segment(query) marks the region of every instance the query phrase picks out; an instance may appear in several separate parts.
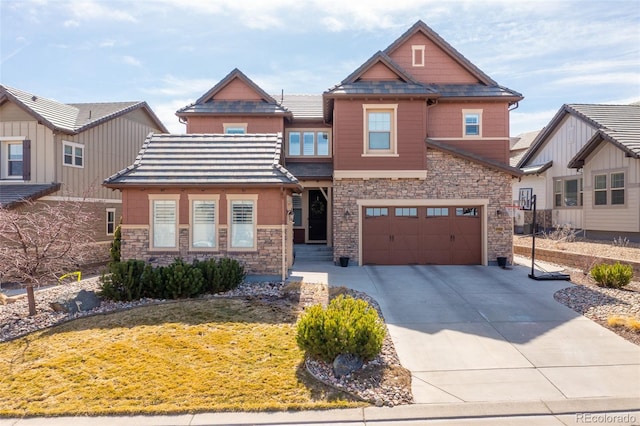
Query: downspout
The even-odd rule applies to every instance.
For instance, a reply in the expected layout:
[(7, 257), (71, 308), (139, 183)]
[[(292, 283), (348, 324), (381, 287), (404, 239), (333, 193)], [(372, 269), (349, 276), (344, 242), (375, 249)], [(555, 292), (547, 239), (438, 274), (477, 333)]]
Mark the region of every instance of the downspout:
[(516, 102), (513, 104), (510, 105), (515, 105), (515, 107), (511, 108), (508, 109), (509, 113), (510, 112), (518, 108), (519, 106), (519, 102)]

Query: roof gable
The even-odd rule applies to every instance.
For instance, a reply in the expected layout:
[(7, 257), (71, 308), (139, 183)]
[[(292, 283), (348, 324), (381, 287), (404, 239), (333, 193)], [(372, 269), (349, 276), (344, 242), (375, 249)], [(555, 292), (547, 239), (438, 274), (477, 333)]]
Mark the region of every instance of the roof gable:
[(547, 125), (537, 136), (529, 149), (518, 163), (517, 167), (526, 166), (535, 156), (564, 121), (566, 117), (571, 116), (583, 121), (597, 130), (596, 132), (571, 161), (569, 167), (576, 167), (580, 164), (579, 160), (584, 160), (589, 153), (602, 141), (610, 141), (633, 156), (640, 155), (640, 105), (564, 104)]
[(390, 58), (388, 55), (381, 51), (378, 51), (363, 64), (340, 83), (342, 85), (355, 83), (363, 79), (364, 75), (369, 77), (365, 79), (370, 79), (373, 74), (380, 72), (381, 69), (384, 69), (385, 80), (389, 80), (391, 75), (395, 75), (397, 80), (407, 83), (418, 83), (415, 79)]
[(179, 109), (175, 114), (180, 117), (191, 115), (210, 114), (233, 115), (269, 115), (278, 114), (289, 118), (291, 113), (244, 74), (239, 69), (235, 68), (217, 84), (203, 95), (196, 102)]
[(411, 55), (411, 45), (418, 40), (424, 40), (429, 43), (426, 47), (433, 47), (425, 52), (426, 57), (425, 61), (427, 65), (430, 59), (436, 59), (436, 55), (440, 61), (447, 59), (456, 64), (463, 70), (465, 74), (477, 80), (475, 81), (460, 77), (461, 81), (423, 81), (426, 83), (458, 83), (467, 84), (477, 82), (496, 87), (497, 83), (472, 63), (428, 26), (423, 21), (419, 20), (402, 35), (384, 50), (384, 53), (393, 58), (404, 56)]
[(278, 103), (274, 99), (256, 84), (237, 68), (235, 68), (217, 84), (197, 100), (194, 104), (200, 104), (211, 101), (215, 99), (222, 100), (262, 100), (269, 103)]
[(159, 131), (167, 132), (166, 128), (150, 108), (146, 102), (134, 101), (130, 102), (86, 103), (66, 104), (42, 97), (17, 89), (6, 86), (0, 84), (0, 99), (12, 102), (40, 122), (51, 129), (70, 134), (76, 134), (115, 118), (119, 117), (138, 109), (143, 109), (152, 119)]

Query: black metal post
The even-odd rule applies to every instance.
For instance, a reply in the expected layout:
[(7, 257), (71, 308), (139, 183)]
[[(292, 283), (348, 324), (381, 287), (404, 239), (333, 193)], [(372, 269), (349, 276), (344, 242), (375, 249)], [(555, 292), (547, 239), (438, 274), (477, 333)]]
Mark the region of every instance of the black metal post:
[(535, 193), (532, 197), (533, 214), (532, 231), (532, 251), (531, 255), (532, 259), (531, 268), (531, 272), (529, 275), (530, 278), (535, 278), (534, 270), (535, 258), (535, 243), (537, 223), (536, 220), (536, 197)]

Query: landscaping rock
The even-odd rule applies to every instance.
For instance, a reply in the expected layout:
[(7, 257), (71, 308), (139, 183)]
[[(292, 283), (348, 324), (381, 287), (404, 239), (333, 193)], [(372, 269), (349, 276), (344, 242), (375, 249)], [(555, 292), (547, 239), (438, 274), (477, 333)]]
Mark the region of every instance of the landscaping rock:
[(351, 354), (341, 354), (336, 357), (333, 363), (333, 371), (336, 378), (346, 376), (359, 369), (363, 367), (363, 360), (359, 356)]
[(87, 291), (83, 289), (76, 293), (74, 293), (67, 297), (60, 297), (55, 301), (50, 303), (50, 307), (56, 312), (62, 312), (72, 314), (82, 311), (90, 311), (100, 306), (101, 301), (94, 291)]

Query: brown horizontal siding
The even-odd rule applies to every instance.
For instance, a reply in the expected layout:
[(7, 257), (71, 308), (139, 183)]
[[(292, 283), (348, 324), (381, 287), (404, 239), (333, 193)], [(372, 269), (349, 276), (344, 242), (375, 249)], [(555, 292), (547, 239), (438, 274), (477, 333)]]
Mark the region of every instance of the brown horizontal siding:
[(431, 138), (457, 138), (463, 136), (463, 110), (482, 110), (482, 137), (487, 138), (492, 137), (499, 138), (497, 137), (509, 138), (509, 123), (508, 102), (441, 102), (429, 109), (428, 126), (428, 136)]
[(236, 78), (215, 94), (214, 99), (217, 100), (261, 100), (262, 98), (257, 94), (255, 90), (250, 87), (240, 79)]
[(224, 123), (247, 123), (247, 133), (272, 133), (283, 132), (284, 128), (284, 118), (281, 116), (274, 117), (256, 116), (190, 116), (187, 122), (187, 133), (210, 133), (219, 134), (224, 133)]
[[(426, 161), (425, 139), (426, 105), (423, 101), (407, 101), (403, 100), (384, 102), (365, 100), (336, 100), (335, 104), (334, 137), (334, 170), (415, 170), (424, 169)], [(363, 157), (363, 135), (364, 131), (363, 114), (363, 104), (376, 104), (398, 103), (397, 115), (397, 143), (398, 157)]]
[[(423, 35), (422, 33), (418, 32), (411, 37), (403, 44), (394, 51), (390, 56), (402, 68), (407, 71), (415, 78), (420, 81), (425, 83), (452, 84), (477, 83), (478, 80), (435, 44)], [(412, 64), (412, 45), (425, 45), (425, 66), (421, 67), (414, 67)]]

